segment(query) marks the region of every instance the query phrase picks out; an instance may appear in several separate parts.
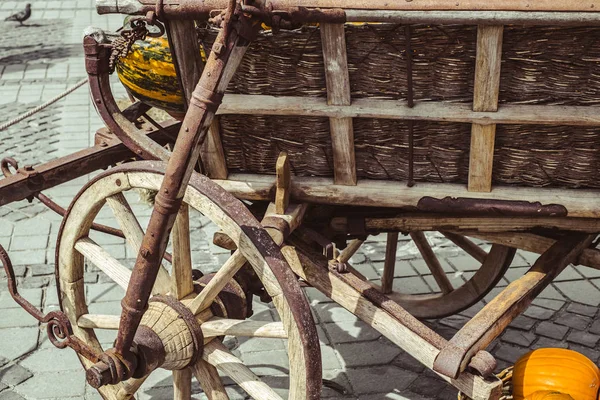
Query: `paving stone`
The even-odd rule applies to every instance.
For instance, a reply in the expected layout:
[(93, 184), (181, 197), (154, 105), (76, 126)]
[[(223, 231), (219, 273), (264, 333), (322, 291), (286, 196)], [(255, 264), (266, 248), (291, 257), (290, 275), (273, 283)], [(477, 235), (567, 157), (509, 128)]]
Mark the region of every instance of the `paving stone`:
[(39, 218), (35, 218), (21, 223), (16, 225), (15, 226), (13, 235), (17, 237), (22, 236), (27, 237), (48, 235), (50, 232), (50, 222)]
[(584, 330), (590, 323), (592, 321), (591, 318), (576, 314), (570, 313), (564, 313), (554, 321), (558, 324), (568, 326), (575, 329), (580, 330)]
[(419, 376), (412, 372), (403, 370), (394, 366), (379, 366), (381, 367), (353, 368), (348, 369), (347, 373), (350, 383), (354, 389), (356, 395), (382, 393), (387, 393), (405, 390)]
[[(19, 288), (19, 293), (33, 305), (36, 307), (41, 307), (43, 289), (23, 289)], [(22, 308), (19, 304), (15, 302), (8, 291), (0, 292), (0, 309), (15, 308)]]
[(597, 307), (593, 307), (582, 304), (576, 303), (572, 303), (567, 307), (567, 311), (570, 312), (591, 317), (593, 318), (597, 313), (598, 312), (598, 308)]
[(382, 335), (363, 321), (357, 320), (358, 321), (348, 322), (326, 323), (322, 325), (324, 329), (334, 343), (343, 343), (376, 340)]
[[(551, 285), (549, 285), (549, 286), (545, 288), (539, 296), (539, 298), (544, 298), (558, 300), (565, 300), (565, 298), (556, 288)], [(567, 284), (569, 283), (564, 283)]]
[(459, 315), (454, 315), (442, 319), (438, 322), (443, 325), (453, 328), (457, 330), (463, 327), (470, 319), (470, 318)]
[(82, 371), (82, 366), (75, 352), (67, 350), (55, 348), (51, 348), (47, 349), (41, 349), (35, 352), (20, 362), (22, 366), (36, 372), (71, 371)]
[(29, 267), (32, 276), (43, 276), (50, 275), (54, 276), (55, 272), (55, 268), (53, 264), (44, 264), (40, 265), (34, 265)]
[(534, 319), (521, 315), (520, 315), (511, 322), (510, 326), (514, 328), (516, 328), (524, 330), (529, 330), (534, 326), (537, 321)]
[[(420, 259), (410, 260), (410, 263), (418, 273), (423, 275), (426, 274), (430, 274), (431, 272), (424, 260)], [(441, 265), (443, 269), (446, 273), (452, 273), (457, 270), (451, 266), (445, 258), (439, 259)]]
[(7, 391), (2, 391), (0, 394), (0, 400), (25, 400), (25, 398), (12, 390), (5, 390)]
[(39, 331), (37, 327), (28, 327), (26, 328), (21, 327), (17, 328), (4, 329), (0, 330), (0, 336), (2, 339), (0, 342), (0, 356), (10, 360), (13, 360), (20, 357), (36, 348), (37, 344)]
[(27, 369), (18, 364), (12, 364), (0, 370), (0, 380), (5, 384), (11, 386), (15, 386), (20, 384), (28, 379), (32, 377), (32, 373)]
[(594, 334), (596, 334), (600, 335), (600, 319), (596, 319), (598, 320), (595, 320), (591, 327), (589, 331)]
[(35, 250), (12, 251), (10, 254), (11, 260), (15, 266), (18, 265), (27, 265), (44, 264), (46, 261), (46, 249), (39, 249)]
[(577, 302), (596, 307), (600, 305), (600, 290), (589, 282), (585, 280), (580, 281), (564, 282), (558, 282), (554, 284), (555, 286), (571, 300)]
[(567, 281), (578, 280), (582, 280), (582, 276), (573, 266), (569, 266), (562, 271), (554, 280), (556, 282)]
[(535, 342), (533, 346), (530, 347), (530, 349), (549, 348), (568, 348), (568, 346), (565, 342), (556, 340), (551, 338), (541, 337)]
[(549, 310), (544, 308), (532, 305), (522, 314), (524, 315), (535, 319), (542, 320), (547, 320), (551, 318), (554, 314), (554, 310)]
[(353, 314), (348, 311), (335, 303), (320, 303), (313, 306), (313, 310), (317, 313), (318, 317), (321, 322), (357, 322), (358, 318)]
[(509, 328), (502, 336), (502, 341), (509, 343), (516, 344), (521, 346), (528, 347), (535, 341), (536, 337), (533, 333)]
[[(346, 395), (350, 395), (352, 393), (352, 389), (345, 373), (343, 373), (337, 370), (327, 370), (329, 371), (324, 371), (323, 376), (324, 381), (322, 390), (321, 394), (321, 398), (328, 399), (339, 399)], [(329, 385), (327, 381), (333, 382), (336, 386), (334, 387)]]
[(4, 328), (25, 327), (34, 327), (38, 326), (38, 321), (32, 316), (23, 309), (21, 308), (11, 308), (2, 310), (2, 318), (0, 318), (0, 329)]
[(493, 352), (494, 356), (502, 360), (512, 363), (516, 362), (520, 357), (528, 352), (528, 349), (526, 348), (504, 344), (501, 344), (495, 348)]
[(87, 285), (87, 302), (108, 302), (121, 301), (125, 294), (125, 290), (115, 283), (102, 283), (104, 284)]
[(600, 348), (596, 347), (597, 348), (592, 348), (584, 346), (582, 346), (572, 343), (569, 344), (569, 349), (576, 351), (584, 355), (597, 364), (600, 362)]
[(470, 256), (466, 255), (463, 256), (447, 258), (447, 261), (454, 266), (456, 270), (463, 271), (477, 271), (481, 267), (481, 263), (476, 260)]
[(583, 345), (589, 347), (595, 347), (600, 340), (600, 336), (596, 335), (583, 331), (578, 331), (574, 330), (567, 336), (567, 341)]
[(85, 379), (79, 374), (59, 372), (48, 372), (46, 373), (37, 373), (32, 377), (17, 387), (18, 392), (30, 398), (37, 399), (45, 399), (60, 398), (77, 397), (82, 398), (85, 391)]
[(560, 310), (565, 304), (565, 301), (549, 299), (539, 298), (537, 298), (533, 300), (532, 304), (536, 305), (537, 306), (550, 309), (556, 311)]
[(272, 350), (270, 351), (266, 351), (247, 353), (242, 353), (241, 358), (244, 363), (256, 374), (259, 376), (285, 376), (289, 375), (289, 360), (287, 352), (284, 350)]
[(570, 327), (559, 325), (549, 321), (544, 321), (536, 328), (535, 332), (536, 334), (555, 339), (560, 340), (564, 338), (568, 331)]
[(344, 343), (334, 346), (342, 356), (347, 367), (354, 367), (370, 365), (377, 365), (388, 364), (400, 353), (400, 349), (383, 337), (382, 339), (368, 342)]
[(37, 235), (35, 236), (28, 236), (24, 238), (22, 237), (20, 238), (18, 237), (11, 241), (10, 251), (26, 250), (45, 249), (48, 244), (48, 235)]
[(439, 378), (428, 377), (426, 376), (422, 376), (412, 382), (412, 384), (407, 388), (412, 392), (420, 395), (429, 397), (434, 398), (447, 387), (447, 383)]
[(393, 364), (401, 368), (402, 369), (412, 371), (419, 374), (426, 370), (422, 364), (409, 354), (403, 351), (401, 351), (399, 355), (394, 359)]

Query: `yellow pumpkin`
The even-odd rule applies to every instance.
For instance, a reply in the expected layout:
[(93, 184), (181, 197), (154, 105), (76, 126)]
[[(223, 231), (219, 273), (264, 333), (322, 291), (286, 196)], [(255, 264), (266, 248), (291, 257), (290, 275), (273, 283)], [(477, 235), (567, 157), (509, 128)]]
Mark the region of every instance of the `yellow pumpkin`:
[(554, 391), (537, 391), (528, 396), (525, 400), (574, 400), (572, 396), (560, 392)]
[(532, 351), (520, 358), (514, 366), (512, 379), (514, 400), (524, 400), (533, 393), (540, 391), (550, 391), (567, 393), (575, 400), (597, 400), (600, 386), (600, 370), (591, 360), (577, 352), (565, 349), (546, 348)]

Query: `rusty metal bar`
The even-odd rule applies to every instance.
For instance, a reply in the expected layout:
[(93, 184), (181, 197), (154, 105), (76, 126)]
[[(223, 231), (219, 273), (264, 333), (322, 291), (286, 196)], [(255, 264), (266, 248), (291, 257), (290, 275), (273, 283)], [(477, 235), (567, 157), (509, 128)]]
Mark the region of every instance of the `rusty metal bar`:
[[(0, 206), (28, 198), (39, 192), (59, 185), (130, 158), (134, 155), (123, 143), (115, 138), (115, 140), (103, 143), (51, 161), (47, 163), (25, 168), (21, 168), (13, 175), (0, 181)], [(151, 138), (160, 142), (162, 139), (160, 134), (156, 129), (150, 127), (144, 132)], [(165, 128), (170, 131), (176, 130), (181, 124), (175, 123)]]
[[(365, 12), (385, 12), (389, 14), (430, 13), (439, 18), (450, 12), (458, 14), (457, 12), (474, 14), (472, 18), (478, 18), (489, 22), (490, 18), (505, 19), (509, 23), (521, 21), (536, 22), (533, 16), (529, 17), (520, 14), (534, 13), (543, 15), (557, 13), (564, 14), (579, 13), (597, 15), (600, 8), (600, 0), (591, 0), (578, 2), (572, 1), (538, 0), (534, 2), (526, 0), (511, 0), (482, 2), (478, 0), (464, 0), (459, 2), (454, 0), (395, 1), (383, 0), (375, 0), (352, 2), (345, 0), (302, 0), (302, 7), (317, 9), (341, 8), (362, 15), (369, 15)], [(219, 10), (227, 8), (227, 0), (163, 0), (161, 12), (169, 18), (197, 18), (207, 14), (214, 10)], [(96, 0), (97, 11), (101, 14), (109, 13), (142, 14), (156, 10), (156, 0)], [(274, 10), (287, 10), (298, 7), (298, 0), (268, 0)], [(266, 0), (260, 0), (255, 2), (258, 6), (266, 4)], [(552, 17), (559, 21), (566, 17), (559, 15)]]

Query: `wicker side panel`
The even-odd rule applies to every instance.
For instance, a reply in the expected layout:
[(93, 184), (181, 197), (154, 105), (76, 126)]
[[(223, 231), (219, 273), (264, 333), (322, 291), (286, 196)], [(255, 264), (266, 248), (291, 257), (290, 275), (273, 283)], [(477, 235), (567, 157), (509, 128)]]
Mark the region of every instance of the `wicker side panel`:
[(586, 27), (569, 28), (565, 27), (513, 27), (505, 27), (504, 36), (500, 99), (500, 103), (558, 104), (571, 105), (581, 105), (600, 104), (600, 28)]
[(495, 183), (538, 187), (547, 186), (573, 188), (600, 188), (600, 128), (557, 126), (531, 126), (505, 125), (497, 127), (494, 161), (493, 178)]
[[(414, 126), (414, 156), (415, 180), (423, 182), (457, 182), (466, 183), (468, 178), (469, 153), (470, 141), (470, 125), (445, 123), (417, 122)], [(406, 122), (394, 120), (354, 119), (354, 127), (357, 176), (362, 179), (377, 179), (408, 180), (408, 128)]]
[[(237, 72), (228, 88), (228, 92), (240, 94), (326, 97), (326, 85), (320, 33), (317, 27), (304, 27), (295, 31), (282, 31), (275, 35), (268, 31), (260, 33), (256, 39), (252, 42)], [(202, 29), (198, 31), (199, 37), (205, 48), (211, 49), (218, 31)]]
[(240, 172), (274, 174), (277, 157), (281, 151), (286, 151), (289, 155), (292, 174), (299, 176), (333, 176), (333, 157), (328, 118), (302, 117), (248, 116), (227, 115), (221, 117), (221, 134), (228, 167), (231, 172)]
[[(473, 89), (477, 31), (475, 26), (430, 26), (416, 25), (412, 27), (413, 75), (414, 98), (421, 101), (436, 100), (471, 102), (473, 97)], [(346, 26), (346, 35), (351, 86), (353, 98), (367, 97), (402, 100), (406, 99), (407, 87), (406, 64), (406, 41), (404, 25), (376, 25)]]

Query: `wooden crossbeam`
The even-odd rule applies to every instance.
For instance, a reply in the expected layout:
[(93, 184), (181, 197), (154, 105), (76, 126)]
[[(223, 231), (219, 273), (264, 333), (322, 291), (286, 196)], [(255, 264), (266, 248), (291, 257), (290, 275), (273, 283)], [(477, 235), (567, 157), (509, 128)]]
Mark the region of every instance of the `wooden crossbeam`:
[[(328, 105), (349, 106), (351, 102), (344, 24), (321, 24), (320, 28), (324, 58), (327, 89)], [(357, 180), (356, 175), (354, 141), (353, 124), (351, 118), (341, 118), (331, 117), (330, 126), (333, 150), (335, 184), (356, 185)]]
[[(478, 29), (473, 111), (497, 111), (498, 106), (503, 30), (503, 26), (489, 26), (479, 25)], [(474, 192), (490, 192), (492, 185), (492, 176), (494, 148), (496, 128), (495, 124), (486, 125), (472, 124), (468, 189)]]

